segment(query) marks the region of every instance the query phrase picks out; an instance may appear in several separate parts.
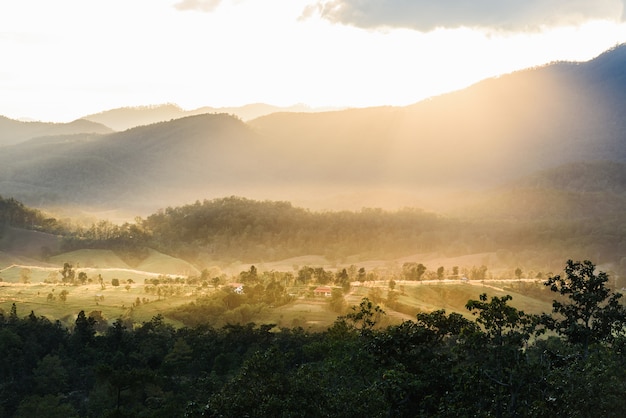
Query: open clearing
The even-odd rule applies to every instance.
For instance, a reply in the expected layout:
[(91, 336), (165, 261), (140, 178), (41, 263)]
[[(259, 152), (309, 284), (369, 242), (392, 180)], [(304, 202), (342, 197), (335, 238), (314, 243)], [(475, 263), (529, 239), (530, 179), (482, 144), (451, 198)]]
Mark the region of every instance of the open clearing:
[[(7, 313), (14, 302), (18, 308), (18, 315), (25, 316), (32, 310), (37, 315), (61, 321), (70, 327), (79, 311), (99, 311), (110, 323), (119, 318), (129, 319), (136, 323), (147, 321), (159, 313), (195, 300), (194, 291), (200, 290), (194, 286), (185, 286), (177, 296), (163, 297), (147, 293), (144, 283), (159, 276), (182, 277), (201, 274), (197, 268), (186, 262), (151, 250), (145, 258), (133, 269), (113, 252), (105, 250), (79, 250), (51, 257), (45, 263), (0, 252), (0, 307)], [(364, 282), (354, 282), (344, 297), (346, 307), (357, 306), (362, 299), (376, 294), (386, 314), (386, 322), (397, 322), (414, 319), (417, 312), (428, 312), (439, 309), (471, 316), (464, 306), (469, 299), (477, 299), (481, 293), (496, 296), (513, 295), (512, 305), (527, 312), (533, 313), (550, 312), (552, 293), (536, 280), (477, 281), (453, 280), (396, 281), (395, 289), (399, 303), (396, 311), (385, 304), (389, 289), (389, 280)], [(289, 293), (299, 294), (294, 301), (284, 306), (264, 308), (255, 318), (255, 322), (273, 323), (286, 327), (298, 326), (322, 329), (331, 324), (340, 314), (330, 309), (329, 298), (302, 296), (311, 286), (289, 289)], [(494, 254), (483, 254), (447, 259), (433, 255), (422, 254), (391, 261), (378, 260), (359, 262), (353, 259), (355, 265), (380, 274), (381, 280), (387, 274), (397, 273), (403, 262), (420, 260), (430, 267), (441, 265), (447, 268), (457, 265), (479, 265), (485, 262), (493, 262)], [(322, 267), (334, 271), (351, 265), (332, 263), (320, 256), (304, 256), (276, 262), (255, 264), (260, 272), (267, 271), (296, 272), (299, 267), (306, 266)], [(73, 265), (77, 274), (81, 272), (87, 273), (88, 281), (85, 285), (74, 286), (60, 283), (62, 266), (67, 262)], [(213, 268), (228, 280), (237, 281), (239, 272), (248, 270), (252, 264), (234, 264)], [(61, 300), (60, 293), (67, 291), (65, 302)], [(120, 286), (111, 286), (114, 279), (119, 280)], [(99, 285), (101, 276), (105, 287)]]

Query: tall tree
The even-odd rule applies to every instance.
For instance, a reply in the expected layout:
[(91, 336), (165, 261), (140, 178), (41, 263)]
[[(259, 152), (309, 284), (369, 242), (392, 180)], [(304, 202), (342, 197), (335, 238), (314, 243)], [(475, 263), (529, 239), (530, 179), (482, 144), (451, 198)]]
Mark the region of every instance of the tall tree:
[(616, 335), (623, 333), (626, 322), (626, 309), (619, 303), (622, 293), (616, 293), (607, 287), (609, 276), (604, 272), (595, 273), (595, 265), (590, 261), (576, 262), (568, 260), (565, 269), (565, 278), (558, 275), (549, 278), (544, 284), (553, 291), (569, 298), (569, 302), (553, 300), (553, 313), (560, 315), (556, 317), (544, 315), (543, 320), (547, 327), (566, 337), (569, 342), (582, 345), (586, 357), (590, 345), (597, 342), (612, 342)]

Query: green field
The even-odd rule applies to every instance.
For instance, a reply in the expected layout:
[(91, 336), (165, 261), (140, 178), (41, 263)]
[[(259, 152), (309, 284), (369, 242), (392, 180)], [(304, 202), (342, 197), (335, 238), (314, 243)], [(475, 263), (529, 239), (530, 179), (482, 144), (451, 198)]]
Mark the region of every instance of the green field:
[[(146, 257), (133, 269), (113, 252), (106, 250), (79, 250), (52, 257), (45, 262), (30, 262), (3, 254), (0, 258), (0, 306), (7, 313), (15, 302), (20, 316), (26, 316), (32, 311), (36, 314), (72, 326), (75, 317), (82, 309), (88, 314), (97, 310), (110, 323), (119, 318), (140, 324), (160, 313), (165, 313), (179, 306), (195, 301), (199, 295), (207, 295), (217, 290), (212, 286), (176, 284), (176, 292), (166, 297), (149, 291), (145, 284), (160, 277), (183, 278), (200, 275), (199, 270), (187, 262), (150, 250)], [(389, 279), (385, 279), (385, 270), (391, 275), (396, 274), (400, 260), (394, 263), (378, 261), (363, 262), (368, 269), (377, 271), (382, 280), (353, 283), (349, 291), (344, 294), (345, 309), (342, 313), (332, 309), (328, 298), (311, 296), (315, 283), (306, 286), (288, 287), (285, 291), (292, 295), (292, 302), (278, 306), (267, 305), (253, 314), (256, 323), (274, 323), (281, 327), (301, 326), (312, 329), (322, 329), (330, 325), (340, 315), (349, 311), (350, 306), (357, 306), (364, 297), (368, 297), (381, 305), (387, 314), (383, 323), (394, 323), (414, 319), (417, 312), (428, 312), (439, 309), (470, 315), (465, 306), (469, 299), (477, 299), (482, 292), (492, 296), (513, 295), (512, 305), (531, 313), (550, 312), (552, 294), (538, 282), (509, 280), (465, 281), (460, 280), (396, 281), (397, 304), (392, 307), (387, 304)], [(315, 266), (327, 262), (322, 256), (305, 256), (274, 263), (258, 264), (259, 273), (266, 271), (295, 272), (299, 266)], [(239, 281), (239, 272), (248, 270), (251, 264), (233, 264), (209, 269), (221, 278), (221, 285)], [(81, 272), (87, 274), (87, 282), (81, 286), (61, 283), (63, 263), (71, 263), (77, 275)], [(481, 253), (468, 261), (476, 263), (489, 256)], [(327, 263), (324, 268), (335, 271), (342, 267)], [(60, 293), (67, 292), (65, 301), (61, 300)], [(178, 326), (182, 324), (169, 318), (170, 323)], [(450, 265), (461, 260), (447, 260)], [(443, 258), (432, 261), (444, 264)], [(113, 286), (112, 282), (119, 282), (119, 286)]]

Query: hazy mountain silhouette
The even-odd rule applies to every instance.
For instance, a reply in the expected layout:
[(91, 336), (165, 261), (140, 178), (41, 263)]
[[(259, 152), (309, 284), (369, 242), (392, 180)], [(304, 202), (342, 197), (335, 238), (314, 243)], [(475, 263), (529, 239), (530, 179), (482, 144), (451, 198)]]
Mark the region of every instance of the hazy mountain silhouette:
[(117, 131), (122, 131), (134, 127), (156, 123), (189, 116), (210, 113), (224, 113), (234, 115), (245, 121), (275, 112), (315, 112), (325, 109), (319, 109), (311, 108), (305, 105), (297, 105), (286, 107), (279, 107), (261, 103), (257, 103), (236, 107), (203, 107), (191, 110), (185, 110), (174, 104), (166, 104), (150, 106), (128, 107), (113, 109), (90, 115), (84, 116), (83, 119), (97, 122), (110, 127)]
[(200, 115), (136, 128), (104, 136), (79, 136), (49, 137), (3, 148), (0, 158), (0, 194), (39, 204), (62, 203), (78, 203), (108, 207), (141, 206), (146, 199), (152, 203), (166, 204), (173, 194), (184, 195), (187, 190), (197, 191), (222, 184), (231, 185), (254, 176), (249, 171), (251, 158), (256, 154), (255, 134), (240, 120), (228, 115)]
[(15, 120), (0, 116), (0, 146), (15, 144), (33, 138), (46, 136), (65, 135), (88, 133), (93, 133), (104, 134), (113, 132), (113, 130), (101, 124), (83, 119), (79, 119), (69, 123), (28, 122)]
[[(486, 80), (466, 89), (403, 107), (383, 107), (315, 113), (274, 113), (246, 122), (229, 114), (204, 114), (176, 119), (104, 135), (78, 135), (41, 138), (2, 148), (0, 156), (0, 195), (13, 196), (29, 204), (78, 203), (104, 207), (145, 208), (149, 212), (168, 205), (233, 194), (259, 199), (327, 199), (331, 195), (355, 193), (368, 198), (367, 206), (378, 206), (372, 190), (388, 190), (424, 198), (426, 191), (438, 188), (476, 190), (494, 187), (535, 172), (567, 165), (559, 175), (570, 178), (580, 171), (594, 173), (603, 166), (602, 161), (626, 162), (626, 117), (626, 46), (617, 47), (586, 63), (557, 63)], [(119, 128), (124, 123), (145, 123), (158, 114), (160, 118), (181, 110), (174, 106), (120, 110), (101, 113), (99, 122)], [(584, 176), (569, 189), (561, 188), (552, 193), (579, 193)], [(601, 161), (595, 168), (570, 164), (589, 161)], [(529, 184), (515, 188), (533, 190), (537, 196), (539, 189)], [(593, 180), (590, 187), (605, 187), (602, 182)], [(542, 183), (550, 177), (542, 173)]]
[(254, 120), (249, 123), (265, 135), (300, 150), (301, 154), (310, 156), (331, 169), (339, 164), (356, 177), (370, 181), (372, 176), (384, 182), (429, 185), (463, 181), (468, 184), (494, 184), (537, 170), (573, 161), (596, 160), (626, 161), (626, 147), (624, 143), (626, 101), (625, 92), (626, 46), (620, 46), (587, 63), (560, 63), (514, 73), (483, 81), (464, 90), (429, 99), (408, 107), (353, 110), (318, 114), (274, 114)]
[(456, 205), (448, 212), (456, 216), (474, 217), (480, 219), (495, 219), (531, 221), (549, 221), (558, 222), (572, 220), (595, 220), (597, 224), (605, 223), (613, 219), (622, 219), (626, 205), (626, 164), (606, 161), (568, 163), (555, 168), (542, 170), (479, 194), (462, 196), (456, 200)]

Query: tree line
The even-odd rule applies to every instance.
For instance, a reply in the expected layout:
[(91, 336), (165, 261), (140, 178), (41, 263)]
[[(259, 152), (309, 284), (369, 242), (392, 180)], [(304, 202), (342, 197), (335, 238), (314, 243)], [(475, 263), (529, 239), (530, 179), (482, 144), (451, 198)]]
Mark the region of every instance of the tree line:
[(396, 258), (419, 253), (438, 252), (448, 257), (489, 252), (517, 255), (516, 264), (523, 263), (533, 269), (557, 270), (559, 266), (555, 261), (570, 257), (581, 259), (592, 256), (602, 263), (613, 262), (618, 266), (626, 249), (626, 242), (622, 240), (623, 214), (613, 214), (595, 219), (569, 219), (549, 220), (488, 218), (484, 219), (448, 217), (413, 208), (390, 211), (365, 208), (359, 211), (338, 211), (316, 212), (292, 206), (290, 202), (272, 201), (258, 201), (237, 197), (226, 197), (160, 210), (144, 219), (137, 217), (134, 222), (116, 225), (103, 221), (74, 229), (65, 234), (65, 250), (84, 248), (102, 248), (114, 250), (126, 260), (139, 260), (147, 255), (146, 248), (152, 248), (164, 253), (187, 260), (202, 268), (216, 262), (267, 262), (309, 254), (321, 255), (340, 263), (355, 255), (361, 259)]
[(11, 226), (28, 229), (39, 230), (46, 232), (63, 234), (68, 232), (61, 222), (39, 210), (27, 207), (21, 202), (11, 197), (7, 198), (0, 196), (0, 236), (1, 238), (4, 227)]
[(417, 313), (415, 319), (395, 325), (380, 326), (384, 311), (366, 297), (324, 331), (312, 332), (299, 327), (278, 329), (272, 324), (228, 324), (218, 328), (201, 324), (191, 327), (173, 328), (160, 315), (134, 328), (120, 319), (101, 331), (96, 330), (96, 319), (81, 311), (70, 329), (32, 313), (21, 318), (16, 305), (0, 316), (0, 415), (20, 417), (44, 416), (51, 417), (212, 417), (235, 416), (268, 417), (368, 416), (373, 417), (477, 417), (621, 416), (626, 405), (623, 394), (626, 389), (626, 313), (620, 295), (608, 289), (608, 276), (589, 261), (577, 262), (567, 261), (563, 275), (550, 276), (544, 284), (554, 292), (553, 311), (539, 315), (530, 315), (509, 305), (510, 296), (490, 297), (485, 294), (467, 303), (468, 316), (441, 310)]
[(514, 254), (512, 265), (524, 263), (528, 268), (554, 271), (560, 267), (555, 262), (569, 257), (580, 259), (592, 257), (600, 263), (612, 262), (620, 269), (620, 273), (626, 272), (626, 241), (622, 240), (624, 220), (621, 212), (595, 218), (548, 220), (488, 218), (484, 219), (447, 217), (413, 208), (390, 211), (365, 208), (359, 211), (314, 212), (279, 201), (258, 201), (237, 197), (198, 201), (193, 204), (160, 210), (144, 219), (140, 217), (120, 225), (103, 220), (86, 225), (60, 220), (28, 207), (13, 199), (0, 198), (0, 235), (2, 226), (13, 226), (52, 233), (63, 237), (62, 252), (85, 248), (113, 250), (131, 266), (147, 257), (149, 248), (189, 261), (201, 269), (216, 263), (272, 261), (310, 254), (322, 255), (333, 261), (341, 263), (349, 257), (390, 259), (420, 253), (437, 252), (448, 257), (489, 252), (494, 252), (507, 260)]

